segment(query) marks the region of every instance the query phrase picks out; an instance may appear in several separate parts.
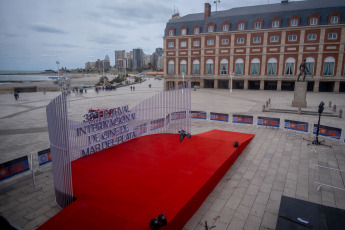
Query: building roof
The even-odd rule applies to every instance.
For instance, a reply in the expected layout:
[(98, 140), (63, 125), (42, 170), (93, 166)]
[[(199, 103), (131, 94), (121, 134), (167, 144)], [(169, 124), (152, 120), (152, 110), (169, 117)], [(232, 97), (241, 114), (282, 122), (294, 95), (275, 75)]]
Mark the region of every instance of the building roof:
[[(247, 23), (247, 29), (252, 29), (252, 23), (257, 18), (261, 18), (264, 22), (263, 29), (270, 27), (270, 21), (273, 17), (277, 16), (282, 19), (282, 23), (281, 27), (287, 27), (289, 17), (296, 15), (301, 17), (300, 25), (304, 26), (308, 25), (308, 18), (311, 14), (316, 13), (320, 15), (320, 24), (323, 25), (328, 24), (328, 15), (335, 11), (339, 12), (343, 15), (345, 14), (345, 0), (307, 0), (305, 1), (301, 1), (272, 4), (268, 4), (255, 6), (240, 7), (222, 11), (211, 12), (211, 16), (204, 21), (204, 13), (189, 14), (185, 16), (169, 21), (166, 27), (166, 36), (168, 28), (173, 27), (176, 29), (176, 35), (180, 35), (178, 30), (182, 25), (191, 29), (196, 25), (202, 27), (210, 22), (215, 23), (218, 27), (216, 25), (216, 32), (220, 32), (220, 25), (225, 21), (229, 21), (231, 24), (230, 30), (236, 30), (236, 23), (243, 18)], [(345, 24), (345, 15), (341, 19), (340, 23)], [(205, 32), (202, 29), (201, 32)]]

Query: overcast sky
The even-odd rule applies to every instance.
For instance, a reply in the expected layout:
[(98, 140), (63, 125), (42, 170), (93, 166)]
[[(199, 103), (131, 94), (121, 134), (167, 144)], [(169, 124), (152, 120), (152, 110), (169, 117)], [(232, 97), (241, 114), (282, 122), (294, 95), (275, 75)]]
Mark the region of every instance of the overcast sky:
[[(163, 47), (163, 35), (166, 24), (174, 12), (174, 8), (178, 9), (180, 16), (195, 13), (200, 13), (204, 11), (204, 3), (209, 2), (212, 6), (212, 12), (217, 8), (213, 0), (101, 0), (60, 0), (56, 1), (40, 0), (0, 0), (0, 70), (34, 70), (57, 69), (56, 63), (59, 59), (60, 65), (69, 69), (76, 68), (84, 68), (85, 62), (100, 59), (104, 59), (105, 55), (109, 56), (111, 65), (114, 65), (114, 50), (124, 50), (128, 52), (134, 48), (141, 47), (146, 54), (152, 54), (157, 47)], [(218, 10), (225, 10), (236, 7), (254, 5), (280, 3), (282, 0), (221, 0), (218, 4)]]

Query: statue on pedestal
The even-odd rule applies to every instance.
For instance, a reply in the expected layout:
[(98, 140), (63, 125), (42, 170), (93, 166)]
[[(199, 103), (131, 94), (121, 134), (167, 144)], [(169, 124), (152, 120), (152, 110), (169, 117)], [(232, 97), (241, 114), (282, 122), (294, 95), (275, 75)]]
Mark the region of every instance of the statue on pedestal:
[(297, 81), (299, 81), (300, 76), (303, 75), (303, 80), (301, 81), (305, 81), (306, 76), (308, 76), (313, 77), (311, 73), (309, 71), (306, 65), (306, 59), (304, 59), (299, 68), (300, 69), (300, 73), (297, 76)]

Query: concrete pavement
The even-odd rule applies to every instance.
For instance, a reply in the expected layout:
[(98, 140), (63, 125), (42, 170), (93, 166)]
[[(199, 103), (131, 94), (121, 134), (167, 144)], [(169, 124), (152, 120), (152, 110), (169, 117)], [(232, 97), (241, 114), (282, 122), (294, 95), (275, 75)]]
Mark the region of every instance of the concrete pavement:
[[(302, 137), (313, 139), (314, 135), (292, 135), (285, 130), (260, 127), (253, 125), (236, 124), (206, 120), (192, 120), (192, 135), (214, 129), (251, 133), (255, 133), (255, 137), (183, 229), (205, 229), (205, 221), (216, 229), (275, 229), (281, 194), (338, 208), (345, 209), (345, 191), (324, 187), (318, 192), (314, 180), (326, 182), (344, 189), (345, 174), (326, 170), (314, 169), (316, 164), (345, 170), (345, 144), (341, 141), (325, 139), (333, 148), (309, 145)], [(34, 166), (37, 167), (37, 152), (49, 147), (45, 107), (52, 99), (58, 96), (58, 92), (48, 92), (47, 94), (39, 93), (22, 93), (17, 102), (11, 93), (0, 95), (0, 118), (1, 126), (0, 163), (26, 155), (34, 154)], [(33, 187), (30, 171), (0, 182), (0, 211), (8, 220), (25, 229), (34, 229), (46, 221), (60, 211), (55, 202), (51, 164), (46, 164), (36, 174), (36, 188)], [(270, 108), (283, 109), (292, 109), (293, 92), (287, 92), (243, 90), (235, 90), (231, 93), (227, 90), (202, 89), (192, 92), (192, 110), (233, 114), (243, 114), (256, 116), (265, 116), (317, 123), (317, 116), (280, 113), (262, 112), (262, 106), (270, 97), (271, 101)], [(135, 85), (136, 90), (131, 92), (129, 87), (120, 88), (115, 91), (102, 91), (97, 93), (90, 89), (86, 94), (72, 94), (70, 102), (71, 119), (80, 120), (80, 116), (90, 108), (128, 105), (132, 107), (163, 89), (163, 81), (152, 79), (144, 83)], [(308, 110), (316, 110), (321, 100), (326, 103), (325, 111), (332, 112), (328, 107), (329, 100), (339, 108), (345, 109), (344, 94), (322, 93), (307, 93)], [(322, 117), (321, 124), (345, 129), (345, 118)], [(153, 84), (150, 89), (147, 84)]]

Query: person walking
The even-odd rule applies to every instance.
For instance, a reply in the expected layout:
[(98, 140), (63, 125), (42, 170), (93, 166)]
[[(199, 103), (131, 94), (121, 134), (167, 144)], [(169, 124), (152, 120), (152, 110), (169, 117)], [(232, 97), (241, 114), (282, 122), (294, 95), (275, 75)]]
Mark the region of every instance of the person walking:
[(19, 96), (19, 93), (17, 92), (14, 93), (15, 100), (18, 100)]

